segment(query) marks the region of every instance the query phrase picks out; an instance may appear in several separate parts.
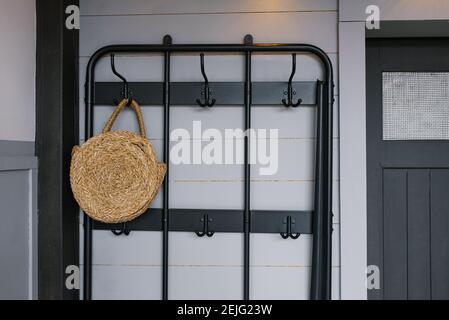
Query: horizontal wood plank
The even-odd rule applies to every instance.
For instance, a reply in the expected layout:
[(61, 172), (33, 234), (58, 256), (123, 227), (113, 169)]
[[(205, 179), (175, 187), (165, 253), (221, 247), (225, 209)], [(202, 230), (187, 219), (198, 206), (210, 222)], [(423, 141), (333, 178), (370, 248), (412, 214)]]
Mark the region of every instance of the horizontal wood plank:
[(264, 13), (209, 15), (198, 15), (155, 16), (150, 18), (143, 16), (81, 17), (80, 46), (80, 56), (89, 56), (99, 48), (103, 46), (114, 44), (161, 43), (164, 35), (168, 34), (172, 35), (174, 43), (242, 43), (245, 34), (253, 34), (255, 43), (306, 43), (318, 46), (326, 52), (333, 53), (337, 52), (337, 12), (300, 12), (298, 13)]
[(115, 0), (80, 0), (81, 15), (149, 15), (188, 14), (221, 13), (269, 12), (306, 11), (337, 11), (337, 0), (283, 0), (279, 1), (261, 0), (226, 0), (228, 1), (214, 0), (203, 1), (199, 0), (154, 0), (150, 1), (146, 0), (129, 0), (125, 1)]

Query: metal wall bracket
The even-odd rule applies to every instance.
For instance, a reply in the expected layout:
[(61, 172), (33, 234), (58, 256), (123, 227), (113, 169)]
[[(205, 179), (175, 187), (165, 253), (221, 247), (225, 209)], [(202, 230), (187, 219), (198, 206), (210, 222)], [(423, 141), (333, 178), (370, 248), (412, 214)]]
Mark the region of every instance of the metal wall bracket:
[(198, 231), (194, 233), (199, 237), (203, 237), (207, 235), (208, 237), (212, 237), (213, 236), (215, 232), (210, 230), (209, 224), (213, 222), (213, 218), (211, 217), (206, 213), (207, 214), (203, 214), (203, 216), (200, 220), (203, 226), (202, 231)]
[[(288, 82), (252, 82), (252, 104), (256, 106), (272, 106), (277, 105), (281, 106), (284, 95), (285, 88), (288, 86)], [(224, 106), (244, 105), (244, 100), (245, 82), (208, 82), (209, 90), (214, 93), (214, 104)], [(128, 82), (129, 89), (141, 106), (159, 106), (163, 105), (164, 97), (164, 83), (160, 82)], [(170, 96), (171, 106), (190, 106), (197, 105), (198, 93), (204, 91), (204, 83), (200, 82), (171, 82)], [(95, 82), (95, 105), (113, 105), (113, 101), (121, 99), (123, 91), (123, 84), (120, 82)], [(292, 90), (300, 94), (302, 99), (301, 106), (316, 106), (316, 94), (317, 84), (315, 80), (308, 82), (292, 82)]]
[[(188, 232), (209, 231), (231, 233), (241, 233), (244, 231), (242, 218), (243, 210), (194, 209), (173, 209), (169, 209), (170, 221), (169, 231), (182, 232)], [(250, 210), (251, 218), (251, 233), (268, 233), (279, 234), (285, 232), (287, 227), (287, 218), (290, 217), (295, 222), (291, 224), (290, 229), (291, 233), (312, 234), (312, 211), (290, 211), (268, 210)], [(130, 231), (162, 231), (162, 209), (152, 208), (134, 220), (126, 223), (126, 228)], [(94, 229), (101, 230), (121, 229), (123, 225), (107, 224), (99, 222), (94, 222)], [(208, 226), (204, 228), (204, 222), (207, 222)]]

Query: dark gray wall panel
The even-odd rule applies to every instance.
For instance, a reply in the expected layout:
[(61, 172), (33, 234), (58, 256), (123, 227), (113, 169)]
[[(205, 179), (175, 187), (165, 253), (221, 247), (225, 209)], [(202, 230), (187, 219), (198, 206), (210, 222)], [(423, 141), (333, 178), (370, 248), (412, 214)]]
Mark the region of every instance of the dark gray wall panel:
[(35, 152), (35, 144), (34, 142), (24, 141), (14, 141), (0, 140), (0, 157), (23, 156), (34, 156)]
[(30, 171), (0, 171), (0, 212), (2, 219), (0, 226), (0, 299), (29, 299), (29, 293), (30, 269), (30, 235), (29, 231), (30, 225), (29, 221), (30, 217), (30, 202), (26, 200), (30, 198)]

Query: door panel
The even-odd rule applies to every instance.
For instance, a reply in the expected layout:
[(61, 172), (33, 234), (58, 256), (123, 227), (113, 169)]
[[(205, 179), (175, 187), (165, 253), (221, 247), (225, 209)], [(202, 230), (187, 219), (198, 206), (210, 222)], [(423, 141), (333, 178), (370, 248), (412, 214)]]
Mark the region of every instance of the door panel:
[(449, 299), (449, 212), (449, 170), (433, 170), (431, 174), (431, 256), (432, 298), (437, 299)]
[(448, 235), (449, 227), (449, 169), (390, 169), (383, 169), (383, 276), (383, 299), (449, 299), (449, 239)]
[[(367, 291), (369, 299), (449, 299), (449, 137), (447, 121), (443, 119), (449, 112), (448, 75), (441, 73), (449, 71), (449, 39), (372, 39), (367, 42), (367, 140), (368, 212), (368, 265), (377, 265), (380, 270), (380, 289)], [(384, 121), (394, 120), (394, 125), (386, 126)], [(385, 133), (385, 128), (391, 131)]]
[(384, 200), (384, 241), (387, 245), (384, 250), (384, 290), (386, 296), (396, 299), (401, 299), (407, 296), (407, 252), (402, 248), (406, 247), (407, 237), (407, 174), (405, 170), (390, 169), (386, 169), (383, 174), (384, 190), (383, 194)]
[(32, 282), (32, 260), (30, 244), (31, 244), (30, 233), (30, 201), (30, 172), (25, 170), (3, 171), (0, 170), (0, 201), (1, 205), (0, 212), (2, 219), (0, 227), (0, 300), (25, 300), (31, 298), (30, 285)]
[(430, 293), (431, 289), (430, 282), (430, 221), (430, 170), (407, 170), (407, 214), (408, 235), (407, 248), (408, 258), (407, 262), (408, 266), (408, 299), (430, 299)]

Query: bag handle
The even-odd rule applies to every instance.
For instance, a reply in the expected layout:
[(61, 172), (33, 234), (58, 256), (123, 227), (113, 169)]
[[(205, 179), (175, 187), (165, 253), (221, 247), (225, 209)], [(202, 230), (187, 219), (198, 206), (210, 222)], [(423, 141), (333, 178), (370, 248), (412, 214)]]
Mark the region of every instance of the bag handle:
[[(106, 123), (103, 129), (102, 133), (106, 133), (110, 131), (112, 127), (120, 112), (125, 108), (128, 103), (128, 99), (123, 99), (118, 105), (115, 109), (110, 117)], [(141, 109), (138, 103), (133, 99), (131, 103), (131, 106), (135, 113), (137, 118), (140, 134), (142, 137), (146, 138), (146, 135), (144, 123), (142, 114)]]

